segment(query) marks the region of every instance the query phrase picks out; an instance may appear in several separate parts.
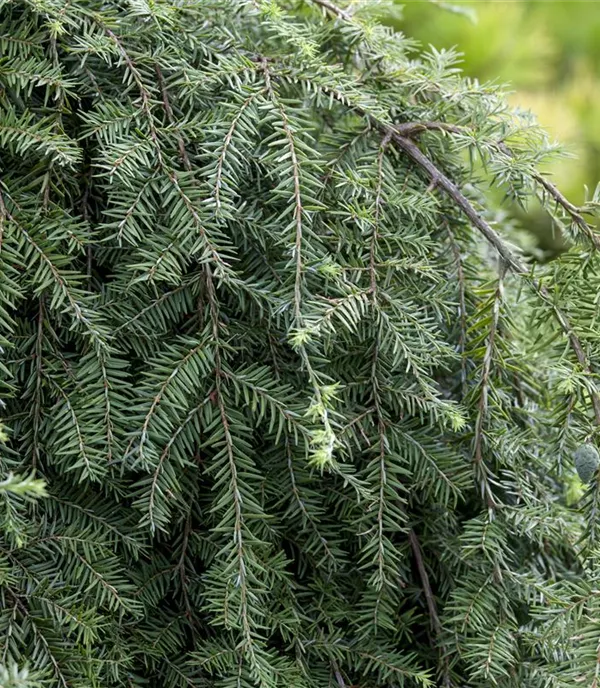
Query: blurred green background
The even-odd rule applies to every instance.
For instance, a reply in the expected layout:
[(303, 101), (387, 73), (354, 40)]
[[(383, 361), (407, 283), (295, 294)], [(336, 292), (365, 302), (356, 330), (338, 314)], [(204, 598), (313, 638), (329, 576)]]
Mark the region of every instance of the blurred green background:
[[(463, 54), (463, 68), (466, 74), (482, 81), (490, 80), (509, 85), (512, 103), (537, 114), (538, 119), (554, 139), (559, 140), (574, 157), (558, 160), (549, 168), (552, 178), (574, 203), (580, 204), (584, 197), (584, 184), (593, 192), (600, 177), (600, 0), (502, 0), (486, 1), (398, 0), (399, 14), (388, 20), (394, 27), (419, 40), (423, 46), (430, 44), (438, 48), (455, 48)], [(522, 219), (524, 225), (537, 236), (541, 247), (551, 254), (559, 248), (547, 219), (532, 210), (528, 217)]]

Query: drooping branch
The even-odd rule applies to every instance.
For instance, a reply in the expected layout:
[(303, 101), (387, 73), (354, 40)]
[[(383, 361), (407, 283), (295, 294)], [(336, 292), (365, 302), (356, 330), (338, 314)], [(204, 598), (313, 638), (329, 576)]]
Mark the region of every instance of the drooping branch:
[[(592, 372), (591, 367), (580, 340), (574, 332), (567, 316), (554, 302), (549, 292), (545, 286), (541, 286), (538, 282), (532, 280), (532, 285), (536, 290), (539, 296), (552, 308), (556, 319), (564, 333), (568, 336), (571, 348), (574, 352), (583, 372), (591, 376)], [(590, 390), (590, 394), (593, 407), (596, 425), (600, 427), (600, 397), (596, 389)]]
[(538, 173), (533, 173), (532, 176), (546, 191), (555, 201), (559, 205), (563, 208), (572, 219), (573, 223), (580, 227), (593, 244), (596, 250), (600, 250), (600, 237), (595, 233), (590, 225), (584, 218), (581, 213), (580, 209), (570, 202), (559, 190), (553, 183)]
[[(215, 265), (218, 269), (220, 277), (224, 277), (229, 271), (230, 266), (222, 257), (208, 234), (194, 203), (185, 192), (180, 183), (176, 172), (168, 164), (164, 157), (158, 132), (152, 111), (151, 92), (145, 84), (141, 73), (119, 38), (113, 31), (98, 20), (99, 24), (116, 46), (140, 94), (141, 102), (141, 107), (147, 122), (151, 141), (155, 150), (159, 167), (167, 177), (175, 189), (193, 220), (199, 234), (205, 243)], [(164, 78), (159, 66), (155, 66), (158, 83), (161, 93), (164, 111), (170, 123), (174, 124), (173, 113), (165, 86)], [(176, 132), (180, 156), (186, 172), (191, 170), (191, 163), (181, 134)], [(159, 263), (172, 247), (174, 242), (170, 242), (158, 258)], [(158, 263), (150, 271), (150, 279), (154, 278)]]
[[(503, 240), (476, 210), (456, 185), (438, 169), (436, 165), (427, 157), (413, 141), (397, 132), (404, 131), (411, 135), (427, 130), (461, 131), (458, 127), (439, 122), (408, 123), (394, 127), (369, 118), (372, 123), (387, 136), (391, 130), (393, 141), (419, 166), (428, 174), (433, 185), (442, 189), (461, 210), (497, 251), (503, 259), (507, 267), (517, 274), (526, 276), (529, 271)], [(592, 375), (591, 367), (582, 345), (567, 316), (554, 302), (546, 287), (533, 278), (528, 278), (529, 283), (541, 299), (550, 306), (563, 332), (568, 336), (570, 345), (583, 372)], [(600, 242), (576, 207), (568, 201), (554, 185), (537, 172), (532, 177), (541, 184), (586, 232), (595, 245), (600, 248)], [(600, 395), (595, 391), (590, 391), (596, 425), (600, 426)], [(510, 154), (509, 149), (501, 144), (505, 153)]]
[[(592, 243), (597, 250), (600, 250), (600, 238), (583, 216), (581, 210), (567, 199), (553, 183), (537, 172), (533, 172), (531, 176), (564, 211), (570, 216), (572, 220), (584, 233)], [(513, 157), (513, 153), (507, 145), (500, 141), (497, 146), (500, 151), (509, 157)]]
[[(384, 136), (384, 140), (388, 137), (423, 170), (427, 173), (433, 185), (441, 188), (453, 202), (496, 250), (509, 270), (525, 279), (541, 299), (550, 306), (558, 323), (565, 334), (583, 372), (591, 376), (592, 372), (590, 364), (582, 345), (567, 316), (554, 302), (547, 288), (529, 274), (530, 270), (519, 258), (502, 238), (479, 213), (454, 182), (447, 177), (421, 150), (408, 136), (400, 135), (399, 130), (411, 135), (427, 130), (438, 130), (459, 131), (458, 127), (438, 122), (414, 122), (402, 124), (392, 124), (382, 121), (366, 110), (358, 105), (348, 103), (340, 92), (324, 87), (323, 91), (329, 94), (332, 98), (353, 110), (367, 119), (370, 125)], [(595, 389), (590, 391), (596, 426), (600, 426), (600, 396)]]
[[(547, 288), (529, 275), (529, 269), (513, 252), (510, 247), (478, 212), (454, 182), (441, 172), (411, 139), (397, 132), (402, 131), (410, 135), (427, 130), (438, 130), (459, 131), (457, 127), (438, 122), (408, 123), (401, 125), (393, 125), (382, 122), (365, 111), (355, 106), (355, 110), (367, 118), (372, 126), (388, 137), (422, 169), (427, 173), (433, 185), (443, 190), (446, 194), (464, 214), (472, 224), (497, 251), (507, 267), (516, 274), (524, 277), (542, 300), (550, 306), (560, 327), (567, 336), (571, 347), (583, 372), (591, 376), (592, 372), (590, 364), (581, 342), (574, 330), (567, 316), (554, 302)], [(574, 206), (568, 202), (556, 188), (536, 172), (534, 178), (551, 191), (557, 200), (570, 213), (576, 212), (590, 233), (590, 228)], [(600, 396), (595, 389), (590, 392), (596, 426), (600, 426)]]
[[(567, 336), (571, 347), (583, 372), (592, 375), (591, 367), (582, 345), (567, 316), (554, 302), (547, 288), (537, 280), (529, 276), (529, 270), (498, 234), (477, 211), (456, 185), (445, 175), (436, 166), (420, 149), (413, 141), (396, 133), (393, 126), (385, 124), (371, 118), (371, 122), (386, 135), (392, 130), (392, 140), (422, 169), (427, 173), (433, 184), (443, 190), (455, 204), (498, 252), (508, 268), (513, 272), (524, 277), (542, 300), (550, 306), (560, 327)], [(596, 425), (600, 426), (600, 396), (596, 390), (591, 390), (590, 394), (593, 407)]]
[(386, 134), (391, 133), (393, 142), (404, 152), (421, 168), (427, 173), (433, 185), (443, 190), (496, 250), (508, 267), (517, 274), (526, 274), (530, 271), (525, 264), (516, 256), (508, 245), (477, 211), (458, 187), (445, 175), (439, 169), (420, 149), (412, 140), (397, 133), (393, 126), (377, 122), (377, 128)]
[[(583, 216), (581, 209), (569, 201), (552, 182), (538, 172), (531, 172), (531, 178), (543, 188), (552, 199), (570, 216), (572, 220), (585, 234), (597, 250), (600, 250), (600, 238)], [(396, 131), (403, 137), (413, 137), (425, 131), (442, 131), (455, 134), (466, 133), (467, 128), (457, 125), (436, 121), (415, 122), (403, 123), (395, 126)], [(497, 142), (495, 145), (499, 151), (511, 159), (514, 155), (513, 151), (504, 142)]]
[(518, 274), (526, 275), (530, 270), (514, 253), (512, 249), (477, 211), (455, 183), (442, 173), (437, 167), (408, 136), (429, 129), (445, 129), (446, 125), (436, 122), (423, 123), (417, 122), (403, 124), (395, 124), (384, 122), (362, 107), (356, 104), (348, 102), (338, 90), (324, 87), (323, 91), (339, 102), (348, 107), (367, 119), (371, 127), (379, 132), (384, 136), (384, 140), (389, 138), (420, 167), (427, 173), (433, 185), (442, 189), (497, 251), (510, 270)]

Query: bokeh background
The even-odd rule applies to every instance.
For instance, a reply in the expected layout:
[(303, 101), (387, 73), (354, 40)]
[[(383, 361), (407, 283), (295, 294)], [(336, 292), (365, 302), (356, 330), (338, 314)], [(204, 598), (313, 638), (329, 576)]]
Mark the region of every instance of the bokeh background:
[[(397, 11), (385, 20), (396, 28), (417, 39), (425, 46), (430, 44), (438, 48), (454, 48), (464, 55), (462, 66), (466, 74), (482, 81), (493, 81), (509, 85), (511, 103), (535, 112), (540, 122), (574, 157), (557, 160), (549, 169), (553, 179), (572, 201), (578, 204), (583, 202), (585, 185), (593, 192), (600, 178), (600, 0), (496, 0), (488, 1), (398, 0)], [(549, 258), (561, 249), (547, 218), (533, 208), (526, 217), (520, 217), (524, 227), (534, 234)]]

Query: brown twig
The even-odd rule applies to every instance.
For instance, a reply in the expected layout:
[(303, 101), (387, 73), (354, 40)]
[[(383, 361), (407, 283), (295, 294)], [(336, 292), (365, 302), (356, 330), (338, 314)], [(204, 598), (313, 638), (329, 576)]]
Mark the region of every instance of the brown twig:
[[(566, 213), (570, 216), (572, 220), (586, 235), (596, 249), (600, 251), (600, 238), (583, 216), (581, 209), (569, 201), (552, 182), (539, 173), (534, 171), (531, 176)], [(466, 129), (458, 125), (435, 121), (416, 122), (404, 123), (395, 126), (396, 131), (403, 137), (412, 137), (426, 131), (443, 131), (456, 134), (464, 133)], [(495, 143), (498, 150), (510, 158), (514, 157), (512, 150), (502, 142)]]
[[(539, 173), (534, 171), (531, 176), (548, 194), (570, 216), (572, 220), (586, 235), (597, 250), (600, 250), (600, 238), (583, 216), (580, 209), (568, 200), (555, 185)], [(509, 157), (513, 157), (512, 150), (502, 142), (498, 142), (496, 148)]]
[(189, 537), (192, 530), (192, 516), (191, 509), (188, 513), (185, 523), (182, 544), (182, 548), (177, 567), (179, 572), (180, 582), (182, 589), (182, 593), (186, 610), (186, 615), (189, 620), (193, 620), (194, 617), (192, 607), (189, 598), (187, 586), (186, 561), (187, 552), (189, 541)]
[(482, 496), (485, 496), (488, 508), (492, 511), (498, 508), (487, 475), (487, 467), (483, 461), (483, 438), (484, 424), (488, 408), (489, 380), (494, 357), (493, 355), (503, 297), (503, 282), (506, 269), (505, 265), (501, 263), (498, 278), (498, 282), (493, 299), (491, 323), (483, 360), (481, 379), (480, 393), (474, 437), (474, 457), (473, 461), (475, 473), (481, 473)]
[(351, 13), (339, 7), (333, 3), (328, 0), (312, 0), (313, 3), (321, 7), (331, 14), (346, 21), (352, 21), (353, 18)]
[(456, 134), (463, 133), (463, 128), (457, 125), (436, 121), (417, 121), (413, 122), (410, 122), (398, 124), (393, 127), (400, 136), (411, 137), (416, 135), (425, 131), (443, 131)]
[(175, 128), (176, 126), (172, 108), (170, 104), (163, 74), (159, 65), (155, 63), (155, 69), (157, 76), (158, 83), (161, 93), (163, 101), (163, 106), (169, 123), (174, 127), (178, 143), (179, 153), (185, 169), (189, 172), (192, 168), (185, 146), (184, 141), (179, 131)]
[(64, 688), (68, 688), (69, 685), (62, 671), (58, 661), (52, 652), (50, 645), (46, 637), (39, 628), (35, 620), (32, 616), (29, 610), (21, 600), (19, 595), (9, 588), (8, 591), (22, 615), (28, 619), (32, 630), (34, 634), (40, 641), (49, 660), (52, 665), (52, 669), (57, 679)]
[(43, 367), (43, 347), (45, 315), (44, 311), (45, 301), (44, 294), (41, 294), (39, 298), (37, 325), (37, 329), (34, 354), (35, 360), (36, 379), (35, 388), (35, 397), (32, 412), (33, 417), (32, 440), (32, 467), (35, 471), (40, 463), (40, 446), (39, 441), (42, 418), (42, 389)]
[(378, 154), (377, 163), (378, 173), (375, 206), (375, 220), (371, 239), (369, 268), (370, 272), (370, 286), (373, 300), (376, 300), (377, 285), (376, 284), (376, 251), (379, 234), (379, 225), (382, 203), (383, 177), (383, 161), (385, 153), (391, 139), (391, 135), (386, 135), (381, 144)]
[[(428, 609), (432, 631), (436, 639), (440, 637), (442, 630), (434, 594), (430, 582), (424, 560), (420, 543), (414, 529), (410, 528), (408, 532), (408, 536), (411, 546), (419, 574)], [(439, 647), (440, 653), (442, 658), (443, 668), (443, 680), (445, 686), (451, 686), (450, 672), (448, 658), (443, 653), (443, 648)]]
[(336, 661), (332, 659), (331, 663), (335, 678), (339, 688), (347, 688), (346, 684)]
[(478, 415), (475, 430), (475, 443), (474, 462), (481, 463), (483, 458), (482, 453), (482, 444), (483, 424), (487, 410), (487, 406), (489, 383), (489, 379), (493, 358), (493, 354), (503, 296), (503, 288), (504, 266), (501, 266), (497, 287), (495, 291), (492, 310), (491, 324), (483, 361), (481, 380), (481, 392), (478, 407)]
[[(568, 336), (570, 345), (575, 354), (579, 364), (584, 372), (591, 376), (592, 374), (591, 368), (588, 360), (580, 340), (573, 331), (570, 323), (567, 317), (564, 313), (553, 301), (551, 296), (546, 287), (540, 285), (534, 281), (533, 284), (538, 294), (544, 301), (550, 305), (561, 328)], [(590, 391), (591, 400), (593, 407), (596, 425), (600, 427), (600, 398), (597, 391)]]
[(420, 149), (412, 140), (397, 133), (394, 126), (375, 121), (377, 128), (385, 134), (391, 132), (394, 143), (428, 174), (433, 185), (443, 190), (453, 201), (495, 249), (510, 269), (517, 274), (527, 274), (529, 271), (525, 264), (515, 255), (511, 249), (498, 234), (475, 209), (459, 188), (445, 175), (435, 165)]
[(424, 562), (421, 546), (415, 531), (411, 528), (408, 532), (408, 536), (411, 546), (421, 581), (428, 609), (431, 626), (434, 633), (438, 636), (441, 631), (441, 627), (435, 599), (431, 586), (429, 578)]
[(587, 236), (593, 244), (595, 249), (600, 250), (600, 238), (593, 230), (589, 223), (584, 218), (581, 213), (580, 209), (570, 202), (559, 190), (554, 184), (537, 172), (531, 175), (546, 191), (567, 213), (572, 218), (573, 222), (579, 226)]
[(467, 318), (465, 277), (462, 259), (459, 246), (449, 223), (445, 222), (446, 229), (449, 235), (453, 253), (455, 259), (459, 292), (459, 320), (460, 324), (459, 347), (461, 358), (461, 382), (463, 395), (466, 396), (467, 390), (467, 371), (465, 353), (467, 334)]

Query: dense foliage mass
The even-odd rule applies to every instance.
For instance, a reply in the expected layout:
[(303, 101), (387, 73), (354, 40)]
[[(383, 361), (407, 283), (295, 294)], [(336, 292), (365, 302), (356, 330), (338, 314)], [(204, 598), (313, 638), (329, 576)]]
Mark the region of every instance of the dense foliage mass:
[[(99, 2), (92, 0), (0, 1), (0, 285), (5, 411), (10, 437), (0, 459), (0, 684), (4, 686), (149, 687), (500, 686), (590, 686), (598, 683), (597, 489), (593, 483), (580, 511), (567, 505), (563, 495), (574, 474), (572, 450), (595, 439), (600, 403), (596, 387), (599, 242), (584, 216), (596, 207), (574, 208), (535, 168), (553, 149), (531, 122), (511, 113), (497, 89), (462, 79), (451, 53), (417, 53), (411, 41), (370, 21), (368, 7), (351, 14), (326, 0), (300, 5), (222, 0)], [(509, 245), (512, 228), (483, 209), (478, 184), (482, 164), (504, 191), (521, 202), (540, 195), (572, 245), (568, 253), (536, 274)]]

